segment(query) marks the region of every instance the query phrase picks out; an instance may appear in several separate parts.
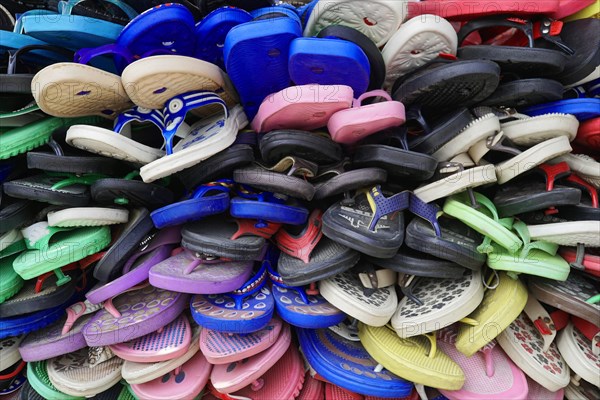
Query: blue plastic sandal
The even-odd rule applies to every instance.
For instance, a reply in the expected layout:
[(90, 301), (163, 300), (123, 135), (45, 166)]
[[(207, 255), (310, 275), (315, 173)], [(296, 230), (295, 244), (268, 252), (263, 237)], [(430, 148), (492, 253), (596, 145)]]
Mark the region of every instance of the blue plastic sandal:
[(198, 295), (193, 296), (191, 300), (191, 312), (194, 319), (200, 326), (226, 333), (251, 333), (264, 328), (272, 318), (275, 309), (273, 297), (269, 289), (265, 284), (267, 280), (267, 271), (266, 266), (264, 262), (257, 273), (253, 276), (239, 289), (226, 294)]
[(219, 66), (220, 68), (225, 69), (225, 65), (223, 57), (223, 48), (226, 36), (232, 28), (240, 24), (252, 21), (252, 16), (246, 11), (231, 7), (222, 7), (211, 12), (197, 24), (195, 30), (196, 42), (195, 57), (212, 63)]
[(241, 24), (232, 28), (227, 35), (224, 46), (224, 58), (226, 70), (232, 82), (238, 91), (241, 101), (249, 120), (254, 118), (262, 101), (269, 95), (288, 87), (290, 83), (288, 64), (289, 47), (292, 41), (302, 35), (300, 25), (297, 19), (283, 17), (281, 18), (257, 20)]
[(182, 224), (186, 222), (198, 220), (207, 216), (223, 213), (229, 208), (229, 193), (232, 182), (227, 180), (221, 180), (216, 182), (200, 186), (195, 191), (189, 199), (174, 203), (156, 210), (151, 213), (151, 217), (156, 228), (161, 229), (165, 227)]
[(536, 116), (553, 113), (573, 114), (580, 122), (600, 116), (600, 99), (596, 98), (579, 98), (573, 99), (561, 100), (529, 107), (522, 110), (523, 113), (529, 116)]
[(238, 191), (239, 196), (232, 199), (230, 203), (230, 212), (233, 217), (237, 218), (254, 219), (258, 220), (257, 227), (262, 227), (266, 226), (266, 221), (276, 223), (295, 225), (300, 225), (305, 223), (309, 214), (306, 208), (290, 205), (286, 205), (284, 200), (268, 192), (254, 193), (246, 190)]
[(344, 84), (353, 88), (355, 98), (359, 96), (367, 90), (370, 80), (370, 64), (368, 58), (362, 49), (356, 44), (346, 40), (330, 38), (308, 38), (304, 37), (295, 39), (290, 45), (289, 56), (289, 71), (292, 81), (297, 85), (313, 84), (330, 85)]

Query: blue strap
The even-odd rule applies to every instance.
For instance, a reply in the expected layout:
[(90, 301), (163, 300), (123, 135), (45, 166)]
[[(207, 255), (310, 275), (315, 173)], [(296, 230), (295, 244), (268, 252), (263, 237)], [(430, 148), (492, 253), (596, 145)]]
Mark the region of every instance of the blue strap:
[(214, 185), (212, 184), (208, 184), (202, 185), (195, 190), (192, 195), (192, 199), (197, 199), (203, 197), (207, 193), (213, 191), (218, 191), (228, 193), (231, 191), (231, 186), (233, 185), (233, 181), (228, 179), (221, 179), (223, 180), (216, 181)]
[(175, 96), (167, 102), (163, 111), (164, 116), (165, 126), (162, 132), (166, 143), (166, 151), (167, 155), (173, 154), (173, 148), (172, 141), (178, 129), (184, 121), (188, 111), (213, 104), (220, 104), (223, 108), (227, 119), (229, 115), (228, 109), (225, 103), (216, 93), (209, 91), (194, 91)]
[(300, 287), (286, 285), (283, 281), (282, 277), (274, 270), (272, 266), (276, 263), (270, 259), (271, 252), (272, 246), (270, 246), (264, 261), (263, 260), (263, 265), (266, 265), (268, 275), (273, 284), (273, 285), (284, 288), (296, 291), (301, 299), (305, 304), (309, 304), (310, 302), (304, 288)]
[(415, 195), (411, 193), (410, 198), (410, 202), (409, 211), (418, 216), (424, 219), (430, 223), (434, 229), (437, 237), (441, 237), (441, 229), (437, 217), (438, 213), (441, 211), (438, 205), (434, 203), (426, 203), (419, 198)]
[(153, 110), (137, 106), (119, 114), (114, 124), (113, 131), (119, 134), (125, 126), (133, 121), (144, 122), (149, 122), (155, 125), (162, 131), (164, 130), (164, 118), (163, 113), (159, 110)]
[(49, 10), (33, 9), (20, 14), (16, 20), (15, 25), (12, 32), (16, 33), (23, 34), (24, 30), (23, 25), (23, 17), (38, 16), (41, 20), (44, 15), (55, 15), (57, 14)]
[(263, 262), (259, 271), (238, 289), (231, 292), (229, 295), (234, 301), (235, 305), (235, 308), (239, 310), (242, 309), (243, 301), (246, 298), (260, 291), (265, 284), (267, 279), (267, 263)]
[(367, 197), (373, 211), (373, 216), (369, 226), (369, 230), (374, 231), (377, 223), (383, 216), (409, 208), (410, 202), (410, 192), (405, 191), (386, 198), (382, 193), (381, 188), (379, 185), (369, 190)]

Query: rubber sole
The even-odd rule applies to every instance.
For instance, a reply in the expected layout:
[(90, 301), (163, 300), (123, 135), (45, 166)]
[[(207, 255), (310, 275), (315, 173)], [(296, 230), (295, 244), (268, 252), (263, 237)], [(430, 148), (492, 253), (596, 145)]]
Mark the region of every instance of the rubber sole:
[(319, 164), (330, 164), (338, 162), (342, 159), (342, 149), (340, 145), (327, 137), (308, 132), (295, 130), (277, 130), (269, 133), (263, 136), (260, 141), (259, 146), (262, 157), (265, 161), (272, 164), (276, 163), (286, 156), (294, 155)]

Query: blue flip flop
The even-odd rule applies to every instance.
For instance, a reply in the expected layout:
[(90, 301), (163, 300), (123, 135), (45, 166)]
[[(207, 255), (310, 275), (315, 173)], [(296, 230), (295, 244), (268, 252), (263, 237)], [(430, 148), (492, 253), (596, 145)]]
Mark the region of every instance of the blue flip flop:
[(309, 329), (296, 329), (302, 351), (311, 367), (321, 376), (328, 381), (347, 390), (368, 396), (391, 398), (402, 398), (408, 396), (413, 388), (413, 384), (400, 378), (385, 370), (379, 370), (377, 362), (372, 359), (359, 341), (351, 341), (340, 336), (328, 329), (313, 330)]
[(223, 52), (226, 71), (238, 92), (243, 106), (249, 120), (254, 118), (262, 101), (269, 95), (288, 87), (290, 83), (290, 79), (288, 71), (288, 55), (291, 42), (302, 35), (301, 27), (297, 18), (280, 17), (280, 18), (256, 20), (238, 25), (232, 28), (226, 36)]
[[(85, 47), (94, 47), (112, 43), (116, 40), (124, 26), (115, 23), (79, 15), (72, 15), (73, 9), (84, 0), (64, 0), (58, 2), (58, 13), (25, 16), (22, 20), (24, 32), (37, 39), (72, 50), (78, 50)], [(118, 0), (103, 0), (120, 8), (130, 19), (138, 15), (132, 7)]]
[(291, 325), (302, 328), (314, 329), (325, 328), (336, 325), (345, 320), (347, 315), (332, 305), (320, 295), (308, 295), (304, 287), (295, 287), (286, 285), (281, 277), (271, 266), (276, 265), (276, 261), (270, 260), (268, 254), (266, 259), (268, 275), (273, 284), (272, 290), (278, 315)]
[(252, 21), (252, 15), (244, 10), (232, 7), (223, 7), (215, 10), (210, 13), (197, 24), (195, 29), (196, 43), (195, 57), (212, 63), (219, 66), (220, 68), (225, 69), (225, 65), (223, 57), (223, 48), (226, 36), (232, 28), (240, 24)]
[(0, 319), (0, 340), (10, 336), (15, 336), (27, 333), (41, 329), (58, 320), (65, 312), (66, 307), (76, 301), (75, 299), (70, 299), (67, 303), (48, 309), (20, 316)]
[(256, 274), (237, 290), (226, 294), (198, 295), (193, 296), (190, 303), (192, 316), (199, 325), (205, 328), (212, 329), (227, 333), (251, 333), (262, 329), (268, 324), (272, 317), (275, 309), (273, 295), (266, 285), (267, 279), (266, 262), (261, 267)]
[(89, 60), (100, 55), (113, 54), (116, 69), (120, 75), (127, 65), (138, 59), (161, 54), (193, 56), (196, 41), (194, 33), (194, 19), (192, 14), (185, 6), (174, 3), (168, 3), (154, 7), (133, 18), (122, 30), (114, 42), (103, 46), (82, 49), (77, 53), (78, 62), (85, 63)]
[(207, 216), (223, 213), (228, 209), (230, 201), (229, 196), (231, 181), (225, 180), (221, 180), (216, 182), (200, 186), (194, 192), (189, 199), (174, 203), (158, 209), (151, 213), (151, 217), (156, 228), (161, 229), (168, 226), (179, 225), (186, 222), (198, 220)]
[(258, 220), (256, 227), (266, 227), (266, 221), (276, 223), (295, 225), (300, 225), (306, 222), (309, 213), (307, 209), (302, 207), (286, 204), (285, 200), (279, 198), (268, 192), (255, 193), (247, 191), (241, 191), (237, 193), (241, 196), (233, 198), (230, 203), (230, 212), (233, 217)]
[(600, 99), (596, 98), (578, 98), (572, 99), (560, 100), (528, 107), (522, 110), (523, 113), (529, 116), (536, 116), (553, 113), (573, 114), (580, 122), (600, 116)]
[(300, 24), (300, 19), (298, 14), (296, 8), (289, 4), (279, 4), (279, 5), (268, 7), (264, 7), (260, 8), (250, 11), (253, 20), (261, 20), (277, 18), (282, 17), (288, 17), (298, 21)]
[(314, 84), (329, 85), (345, 84), (353, 88), (355, 98), (366, 92), (370, 82), (370, 66), (369, 59), (361, 48), (355, 43), (341, 39), (327, 38), (312, 38), (304, 37), (293, 40), (290, 46), (288, 66), (291, 79), (296, 85)]

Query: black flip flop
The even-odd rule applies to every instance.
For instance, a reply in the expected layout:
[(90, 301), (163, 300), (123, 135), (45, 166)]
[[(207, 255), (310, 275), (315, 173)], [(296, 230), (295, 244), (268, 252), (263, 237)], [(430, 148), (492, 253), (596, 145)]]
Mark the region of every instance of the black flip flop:
[(423, 109), (439, 111), (445, 109), (474, 105), (491, 95), (496, 89), (499, 83), (500, 67), (494, 62), (480, 59), (458, 61), (443, 59), (438, 57), (415, 71), (399, 78), (395, 83), (392, 90), (394, 100), (400, 101), (406, 106), (418, 107)]
[(271, 236), (275, 232), (272, 230), (273, 224), (264, 231), (258, 228), (252, 229), (240, 235), (240, 225), (243, 221), (238, 221), (231, 219), (226, 219), (221, 216), (217, 216), (204, 219), (201, 221), (191, 222), (184, 225), (181, 232), (182, 236), (182, 246), (194, 252), (214, 257), (243, 261), (248, 260), (255, 260), (260, 257), (265, 247), (265, 239)]
[(70, 281), (60, 286), (56, 286), (57, 278), (54, 273), (45, 275), (45, 279), (40, 282), (40, 278), (33, 280), (26, 281), (22, 289), (14, 296), (0, 304), (0, 318), (8, 318), (27, 314), (55, 307), (65, 303), (73, 296), (77, 289), (78, 284), (82, 275), (80, 270), (65, 271), (65, 274), (71, 277)]
[[(55, 147), (55, 153), (43, 152), (27, 152), (27, 164), (29, 169), (36, 169), (53, 172), (79, 174), (91, 174), (120, 175), (126, 166), (123, 162), (115, 159), (105, 157), (93, 156), (81, 156), (64, 154), (61, 147)], [(53, 143), (52, 146), (59, 146), (58, 143)]]
[(560, 82), (551, 79), (535, 78), (529, 79), (519, 79), (502, 83), (498, 87), (494, 93), (480, 103), (480, 105), (485, 106), (512, 107), (516, 108), (544, 103), (562, 99), (564, 88)]
[(277, 265), (277, 270), (286, 285), (295, 286), (304, 286), (348, 270), (359, 261), (359, 253), (324, 236), (321, 231), (322, 224), (321, 222), (322, 214), (321, 210), (314, 210), (309, 217), (306, 225), (281, 229), (274, 238), (281, 251)]
[(437, 167), (438, 161), (434, 158), (428, 155), (408, 150), (408, 145), (406, 137), (406, 127), (399, 127), (401, 128), (386, 131), (371, 135), (365, 143), (375, 142), (380, 144), (364, 144), (357, 147), (353, 159), (353, 165), (360, 168), (367, 167), (374, 167), (381, 168), (387, 171), (390, 180), (399, 179), (406, 179), (422, 181), (431, 178), (435, 172)]
[(235, 144), (227, 149), (209, 158), (194, 166), (177, 173), (179, 179), (187, 189), (191, 191), (202, 184), (220, 179), (230, 178), (234, 170), (245, 166), (252, 163), (255, 159), (252, 147), (248, 145)]
[(298, 130), (275, 130), (264, 135), (260, 140), (259, 147), (263, 161), (273, 164), (287, 156), (297, 156), (320, 165), (330, 164), (338, 162), (342, 159), (342, 150), (341, 146), (326, 135)]
[(343, 200), (330, 207), (323, 216), (323, 234), (332, 240), (358, 251), (374, 257), (383, 258), (393, 257), (401, 246), (404, 238), (404, 217), (402, 211), (409, 207), (409, 192), (402, 192), (386, 198), (379, 187), (375, 187), (367, 191), (360, 191), (352, 198)]
[(33, 200), (58, 205), (79, 207), (88, 205), (91, 199), (89, 185), (79, 183), (69, 184), (63, 187), (62, 183), (72, 178), (67, 174), (63, 175), (58, 174), (53, 176), (44, 174), (23, 178), (3, 183), (4, 192), (9, 196), (22, 199)]
[[(553, 31), (552, 24), (561, 24), (562, 22), (545, 19), (535, 24), (530, 21), (517, 21), (499, 17), (488, 17), (470, 21), (462, 26), (458, 34), (458, 43), (459, 47), (457, 54), (460, 59), (469, 60), (489, 60), (497, 63), (501, 68), (503, 73), (515, 73), (522, 77), (529, 77), (553, 76), (563, 71), (569, 55), (573, 54), (573, 50), (561, 41), (560, 37), (552, 35)], [(503, 27), (516, 29), (523, 32), (527, 38), (529, 47), (484, 45), (461, 46), (466, 38), (472, 33), (482, 29), (496, 27)], [(549, 48), (535, 47), (534, 35), (536, 34), (553, 46)]]
[[(91, 195), (94, 200), (100, 204), (115, 205), (113, 204), (143, 207), (152, 210), (171, 204), (174, 200), (174, 194), (169, 188), (153, 183), (147, 183), (138, 180), (134, 180), (132, 175), (128, 175), (122, 179), (110, 178), (100, 179), (93, 183), (91, 187)], [(137, 170), (135, 175), (139, 176)]]
[(578, 189), (581, 189), (582, 196), (580, 202), (574, 205), (564, 206), (558, 206), (558, 216), (568, 221), (600, 221), (599, 194), (596, 188), (573, 173), (572, 175), (562, 181), (566, 185), (572, 186)]
[(405, 244), (400, 249), (397, 254), (391, 258), (385, 259), (370, 257), (365, 257), (375, 265), (401, 273), (423, 277), (427, 277), (451, 279), (459, 278), (463, 275), (465, 268), (453, 262), (435, 257), (431, 255), (411, 249)]
[(107, 282), (119, 276), (124, 265), (132, 254), (137, 250), (139, 245), (144, 239), (148, 238), (150, 233), (154, 226), (148, 210), (144, 208), (138, 208), (129, 210), (129, 220), (122, 229), (121, 233), (98, 262), (94, 269), (94, 277), (100, 281)]
[(11, 230), (25, 226), (34, 219), (37, 213), (43, 208), (43, 204), (35, 201), (23, 200), (17, 200), (5, 195), (4, 196), (0, 190), (1, 199), (0, 212), (0, 235)]
[(387, 172), (381, 168), (364, 168), (349, 170), (345, 170), (351, 166), (349, 160), (345, 160), (337, 164), (324, 167), (319, 169), (319, 173), (314, 182), (316, 191), (314, 197), (317, 200), (323, 199), (346, 193), (363, 188), (385, 183), (387, 179)]
[(336, 38), (352, 42), (359, 46), (368, 58), (370, 65), (370, 82), (367, 90), (381, 89), (385, 79), (386, 68), (382, 53), (371, 39), (356, 29), (341, 25), (331, 25), (320, 31), (317, 35), (318, 38)]
[(483, 236), (460, 221), (443, 216), (437, 217), (439, 209), (438, 205), (424, 203), (414, 195), (411, 198), (411, 211), (421, 218), (415, 218), (407, 225), (405, 242), (407, 246), (413, 249), (457, 264), (473, 270), (479, 270), (486, 260), (486, 254), (482, 254), (477, 251), (477, 247), (483, 242)]
[[(72, 15), (78, 15), (111, 22), (122, 25), (126, 25), (131, 19), (121, 8), (111, 2), (83, 1), (75, 5), (72, 10)], [(47, 8), (57, 10), (60, 0), (47, 0)]]
[[(237, 183), (253, 186), (258, 189), (270, 192), (284, 194), (293, 197), (311, 201), (315, 193), (315, 187), (305, 179), (301, 177), (292, 175), (297, 171), (302, 177), (302, 172), (295, 168), (304, 161), (296, 157), (288, 157), (288, 159), (294, 159), (294, 167), (290, 168), (288, 174), (271, 171), (259, 166), (253, 166), (235, 170), (233, 174), (233, 180)], [(318, 166), (314, 165), (315, 174)]]
[(417, 126), (423, 132), (415, 136), (409, 127), (408, 142), (409, 149), (416, 152), (430, 155), (434, 153), (445, 144), (454, 138), (475, 119), (472, 113), (466, 108), (462, 107), (455, 110), (429, 122), (424, 117), (418, 110), (409, 110), (407, 117), (407, 124)]

